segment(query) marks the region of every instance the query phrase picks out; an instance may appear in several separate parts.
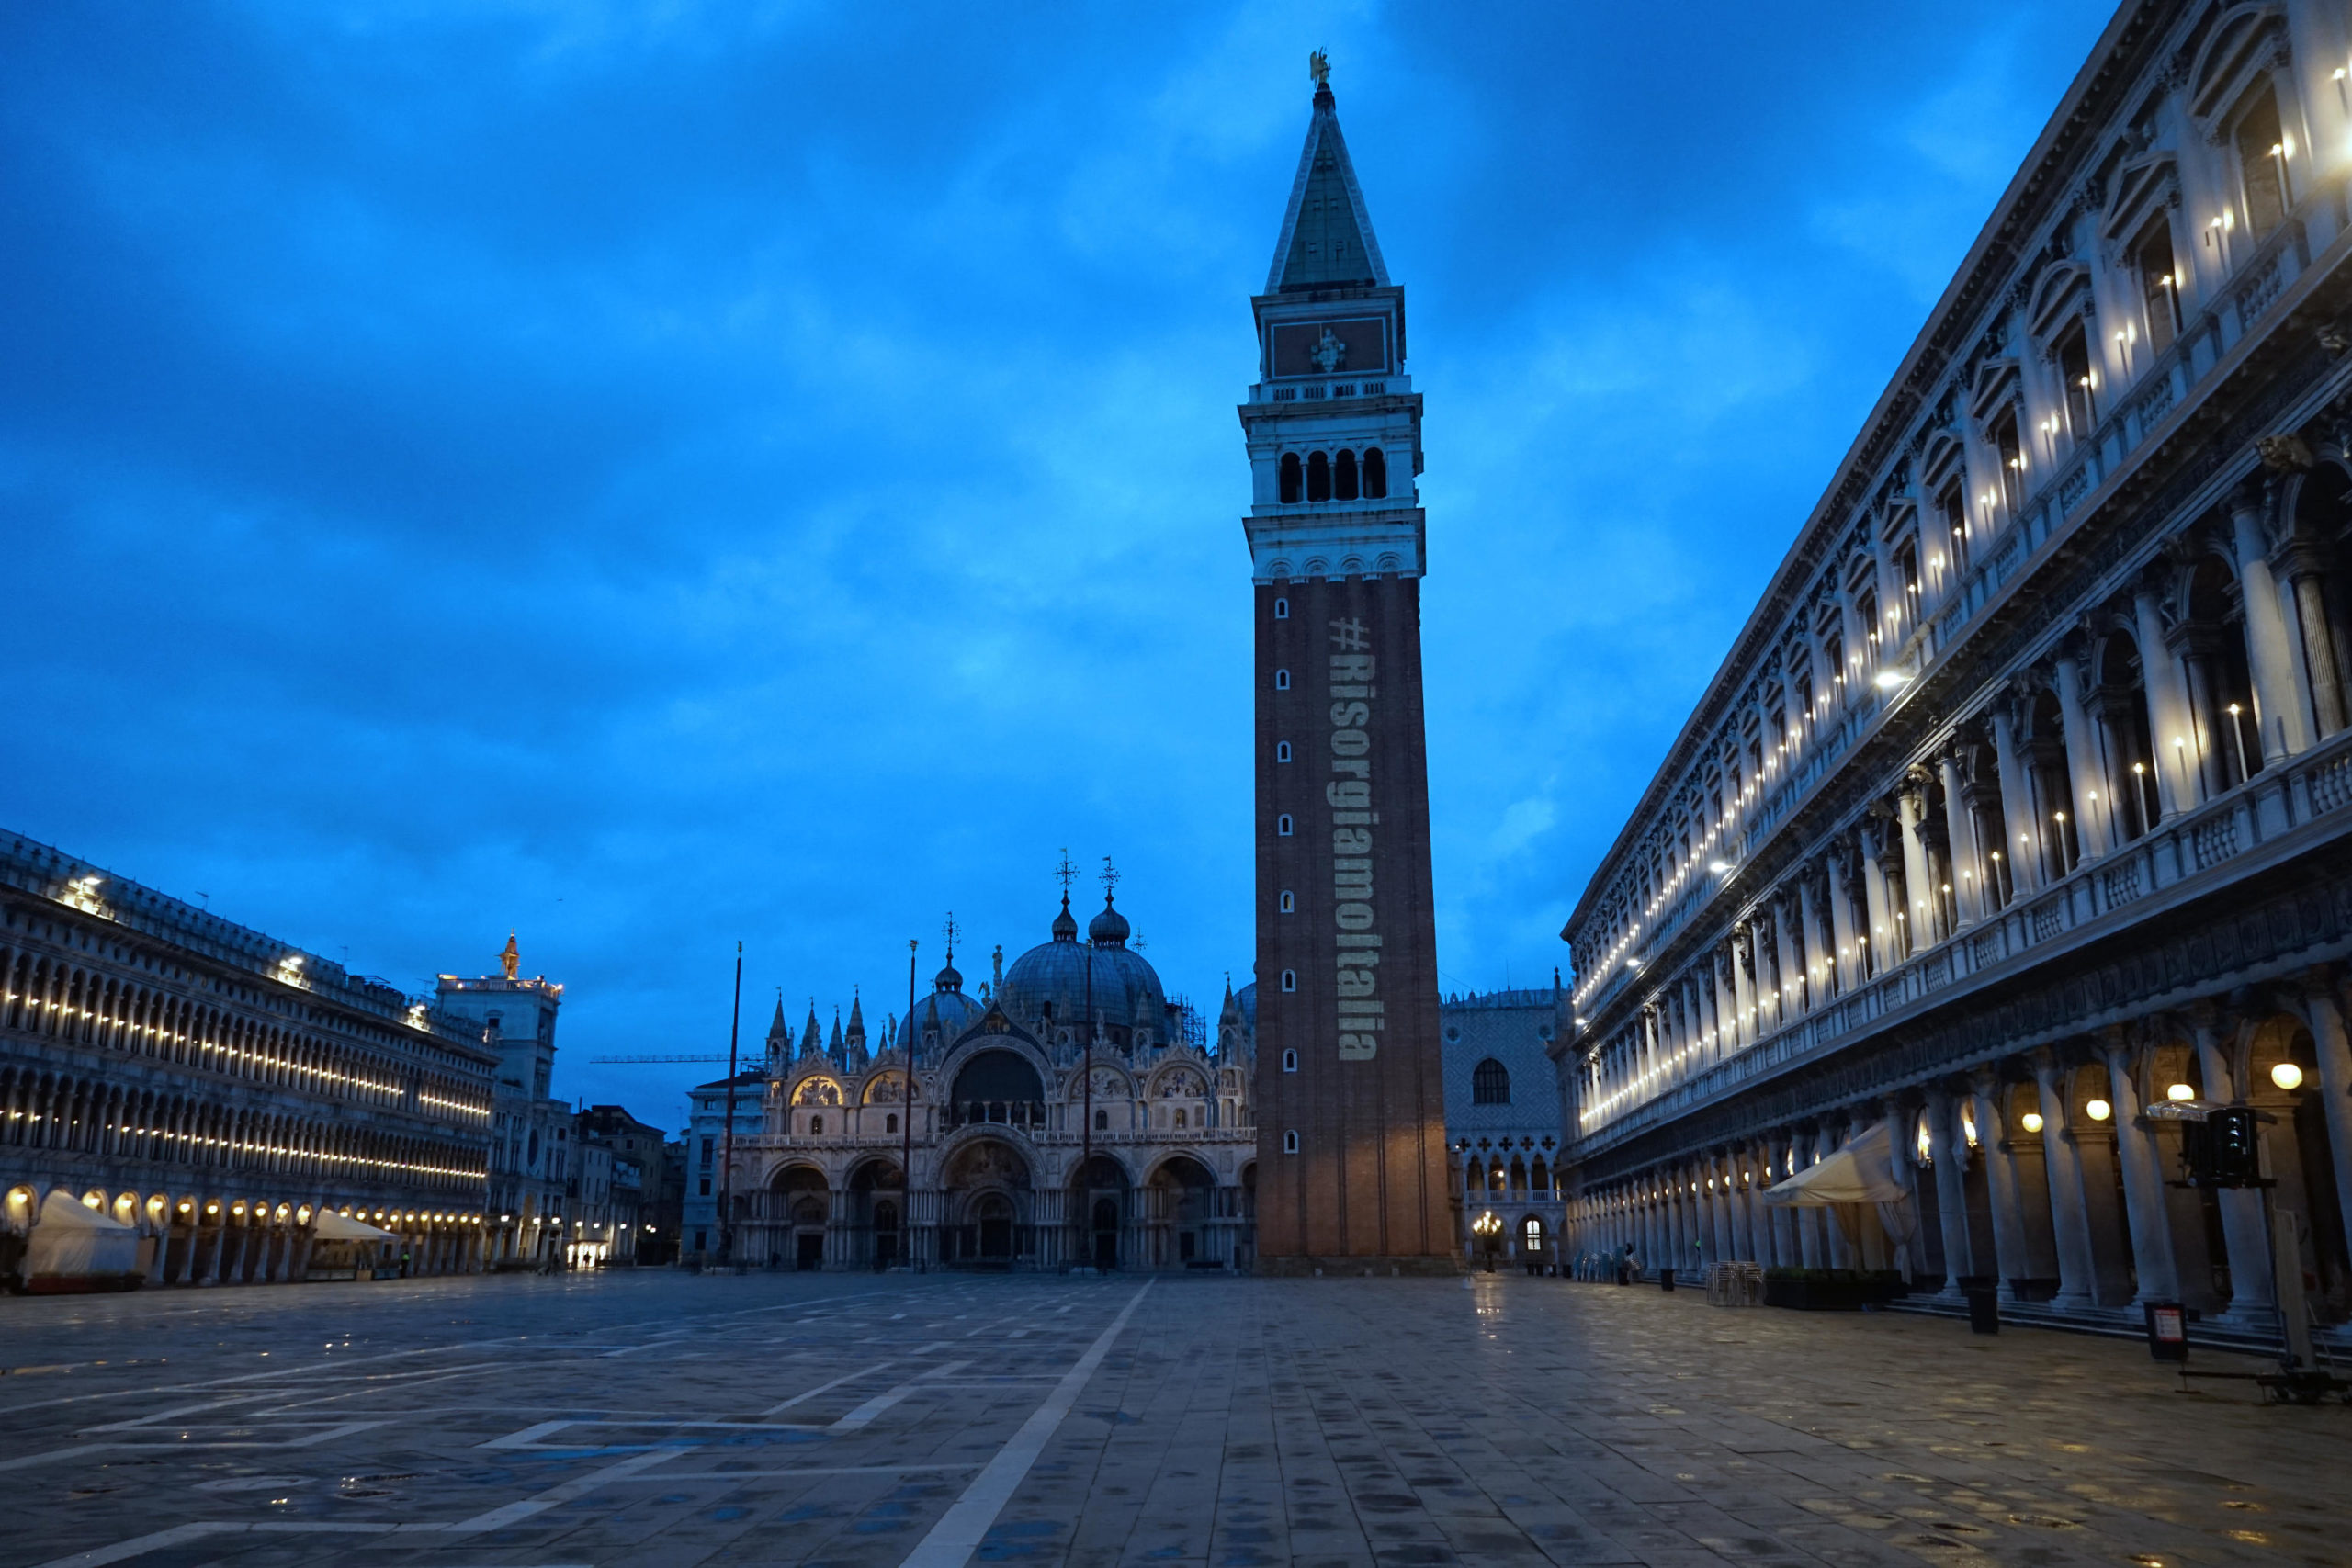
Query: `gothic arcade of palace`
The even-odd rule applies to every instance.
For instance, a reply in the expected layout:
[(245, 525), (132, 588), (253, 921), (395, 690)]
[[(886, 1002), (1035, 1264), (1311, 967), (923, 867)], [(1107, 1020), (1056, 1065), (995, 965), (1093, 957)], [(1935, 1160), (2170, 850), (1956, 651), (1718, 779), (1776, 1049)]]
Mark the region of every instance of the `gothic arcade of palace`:
[[(2172, 3), (2122, 6), (1928, 322), (1570, 919), (1575, 1027), (1553, 1045), (1564, 1085), (1571, 1244), (1686, 1268), (1723, 1260), (1907, 1269), (1917, 1292), (1995, 1286), (2015, 1314), (2136, 1326), (2140, 1302), (2182, 1301), (2214, 1324), (2268, 1333), (2285, 1284), (2324, 1325), (2352, 1316), (2352, 1055), (2345, 1023), (2352, 912), (2352, 39), (2342, 5)], [(1867, 1135), (1907, 1195), (1843, 1225), (1758, 1201), (1762, 1190)], [(2149, 1112), (2171, 1101), (2256, 1107), (2268, 1190), (2180, 1186), (2183, 1122)]]

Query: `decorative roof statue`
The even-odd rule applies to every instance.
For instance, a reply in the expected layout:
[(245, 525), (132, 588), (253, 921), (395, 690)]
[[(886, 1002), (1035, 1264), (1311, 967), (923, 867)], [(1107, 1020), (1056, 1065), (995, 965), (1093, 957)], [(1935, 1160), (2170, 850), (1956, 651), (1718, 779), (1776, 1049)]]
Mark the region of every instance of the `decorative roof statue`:
[(1318, 88), (1327, 87), (1330, 69), (1327, 51), (1318, 49), (1309, 53), (1309, 73)]
[(506, 979), (511, 982), (518, 980), (520, 964), (518, 946), (514, 931), (510, 929), (510, 938), (499, 956)]

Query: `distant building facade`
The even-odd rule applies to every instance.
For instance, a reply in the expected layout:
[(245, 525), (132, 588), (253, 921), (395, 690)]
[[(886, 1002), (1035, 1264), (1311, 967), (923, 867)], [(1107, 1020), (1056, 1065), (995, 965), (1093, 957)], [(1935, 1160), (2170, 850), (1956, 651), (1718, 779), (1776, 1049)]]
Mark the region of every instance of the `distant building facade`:
[(140, 1273), (157, 1285), (302, 1279), (318, 1213), (328, 1208), (396, 1233), (413, 1273), (458, 1272), (480, 1266), (495, 1062), (469, 1024), (392, 987), (18, 836), (0, 836), (0, 1274), (13, 1276), (47, 1195), (61, 1190), (138, 1231)]
[(1441, 1004), (1447, 1136), (1462, 1180), (1457, 1213), (1460, 1245), (1474, 1266), (1485, 1257), (1488, 1238), (1474, 1229), (1482, 1217), (1493, 1222), (1492, 1250), (1498, 1258), (1518, 1266), (1553, 1267), (1560, 1263), (1565, 1206), (1558, 1177), (1562, 1129), (1560, 1083), (1549, 1049), (1565, 1029), (1564, 992), (1556, 987), (1449, 996)]
[(595, 1105), (575, 1114), (575, 1141), (609, 1149), (615, 1168), (611, 1219), (615, 1260), (650, 1266), (673, 1262), (677, 1255), (680, 1209), (681, 1149), (658, 1128), (639, 1121), (619, 1105)]
[(569, 1201), (573, 1187), (572, 1115), (569, 1106), (550, 1095), (562, 987), (542, 976), (523, 977), (517, 942), (510, 933), (498, 975), (469, 977), (440, 975), (435, 1005), (447, 1017), (464, 1020), (496, 1059), (486, 1226), (486, 1258), (492, 1267), (540, 1268), (561, 1265), (568, 1258)]
[[(682, 1260), (715, 1256), (718, 1247), (718, 1220), (726, 1155), (729, 1080), (723, 1078), (696, 1086), (690, 1093), (689, 1119), (683, 1153), (680, 1216)], [(772, 1081), (769, 1072), (754, 1067), (739, 1073), (733, 1080), (734, 1147), (741, 1152), (769, 1125), (765, 1105)], [(790, 1061), (789, 1036), (786, 1037), (785, 1061)], [(813, 1039), (815, 1022), (812, 1010), (809, 1026)]]
[[(2262, 1191), (2181, 1187), (2185, 1128), (2166, 1102), (2257, 1108), (2268, 1201), (2296, 1223), (2288, 1269), (2324, 1322), (2352, 1317), (2352, 1052), (2345, 1024), (2352, 908), (2352, 211), (2347, 211), (2347, 15), (2342, 5), (2166, 3), (2118, 10), (1853, 445), (1570, 919), (1575, 1032), (1559, 1039), (1574, 1235), (1663, 1262), (1905, 1269), (1929, 1291), (1996, 1285), (2012, 1312), (2136, 1327), (2139, 1303), (2171, 1300), (2266, 1334), (2278, 1312)], [(1868, 1136), (1906, 1194), (1842, 1224), (1760, 1202), (1763, 1190)]]
[[(1107, 899), (1081, 942), (1066, 897), (1046, 941), (1013, 961), (984, 1003), (967, 995), (951, 956), (909, 1021), (874, 1049), (855, 1004), (846, 1031), (820, 1041), (812, 1018), (797, 1043), (779, 1006), (769, 1035), (766, 1070), (738, 1081), (741, 1103), (731, 1185), (709, 1173), (724, 1154), (724, 1081), (696, 1088), (689, 1163), (688, 1246), (714, 1258), (729, 1243), (741, 1261), (770, 1268), (867, 1269), (909, 1266), (994, 1269), (1248, 1269), (1253, 1262), (1257, 1134), (1250, 1112), (1254, 1029), (1249, 997), (1227, 996), (1212, 1043), (1165, 994), (1156, 972), (1128, 943), (1128, 921)], [(714, 1202), (721, 1190), (732, 1193), (732, 1236), (720, 1236)]]

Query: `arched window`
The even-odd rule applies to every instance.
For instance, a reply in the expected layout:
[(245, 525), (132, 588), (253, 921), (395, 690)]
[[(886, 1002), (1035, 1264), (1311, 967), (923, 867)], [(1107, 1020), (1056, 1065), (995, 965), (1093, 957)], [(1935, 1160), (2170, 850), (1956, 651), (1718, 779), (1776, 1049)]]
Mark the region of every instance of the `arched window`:
[(1094, 1131), (1108, 1131), (1108, 1110), (1097, 1110), (1094, 1113)]
[(1384, 499), (1387, 494), (1387, 481), (1385, 459), (1381, 448), (1374, 447), (1364, 450), (1362, 461), (1362, 494), (1368, 499)]
[(890, 1113), (886, 1118), (886, 1133), (894, 1134), (899, 1132), (899, 1120), (897, 1113)]
[(1283, 1052), (1282, 1068), (1284, 1073), (1295, 1073), (1298, 1069), (1298, 1054), (1295, 1048), (1287, 1048)]
[(1276, 760), (1278, 763), (1289, 763), (1292, 760), (1292, 753), (1290, 742), (1285, 740), (1277, 742)]
[(1279, 901), (1280, 912), (1286, 913), (1295, 912), (1295, 893), (1291, 890), (1285, 889), (1281, 892)]
[(821, 1116), (812, 1115), (809, 1122), (809, 1132), (811, 1135), (820, 1135), (824, 1130), (824, 1122)]
[(1278, 668), (1274, 673), (1274, 688), (1279, 691), (1290, 690), (1290, 671), (1285, 668)]
[(1281, 991), (1287, 993), (1296, 992), (1296, 971), (1285, 968), (1281, 974)]
[(1188, 1124), (1188, 1113), (1186, 1110), (1179, 1108), (1174, 1112), (1174, 1128), (1181, 1130), (1187, 1128)]
[(1286, 453), (1282, 456), (1279, 467), (1280, 502), (1284, 504), (1295, 503), (1301, 500), (1302, 474), (1301, 465), (1297, 455)]
[(1510, 1103), (1509, 1070), (1498, 1060), (1489, 1056), (1477, 1064), (1472, 1074), (1473, 1103), (1480, 1105), (1506, 1105)]
[(1274, 600), (1273, 610), (1274, 619), (1289, 619), (1289, 604), (1286, 597), (1278, 597)]
[(1551, 1182), (1547, 1166), (1544, 1159), (1538, 1157), (1532, 1166), (1531, 1178), (1532, 1195), (1538, 1198), (1549, 1198), (1552, 1194)]
[(1317, 450), (1309, 456), (1306, 466), (1306, 500), (1310, 502), (1327, 502), (1331, 499), (1331, 478), (1329, 463), (1326, 454)]
[(1294, 829), (1293, 818), (1288, 814), (1280, 814), (1277, 818), (1276, 829), (1278, 836), (1292, 836)]
[(1297, 1133), (1294, 1130), (1285, 1130), (1283, 1136), (1283, 1153), (1288, 1154), (1296, 1154), (1299, 1149), (1299, 1141)]
[(1353, 451), (1343, 449), (1337, 453), (1335, 461), (1334, 486), (1336, 499), (1351, 502), (1358, 498), (1358, 476), (1356, 457)]

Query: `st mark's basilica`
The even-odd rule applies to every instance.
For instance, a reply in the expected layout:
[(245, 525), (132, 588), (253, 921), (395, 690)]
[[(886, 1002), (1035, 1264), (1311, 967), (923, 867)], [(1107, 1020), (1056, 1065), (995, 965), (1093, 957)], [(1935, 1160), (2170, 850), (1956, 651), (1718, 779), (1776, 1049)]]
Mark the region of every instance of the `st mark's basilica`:
[(1066, 893), (1045, 941), (1028, 950), (968, 995), (952, 952), (909, 1017), (869, 1052), (860, 1001), (829, 1043), (810, 1022), (796, 1043), (778, 1002), (763, 1068), (738, 1077), (736, 1092), (759, 1103), (758, 1132), (736, 1134), (720, 1201), (734, 1222), (710, 1239), (710, 1252), (760, 1267), (853, 1269), (942, 1264), (986, 1267), (1248, 1268), (1251, 1262), (1257, 1143), (1250, 1110), (1255, 985), (1225, 994), (1212, 1051), (1142, 953), (1129, 946), (1130, 926), (1108, 895), (1081, 936)]

